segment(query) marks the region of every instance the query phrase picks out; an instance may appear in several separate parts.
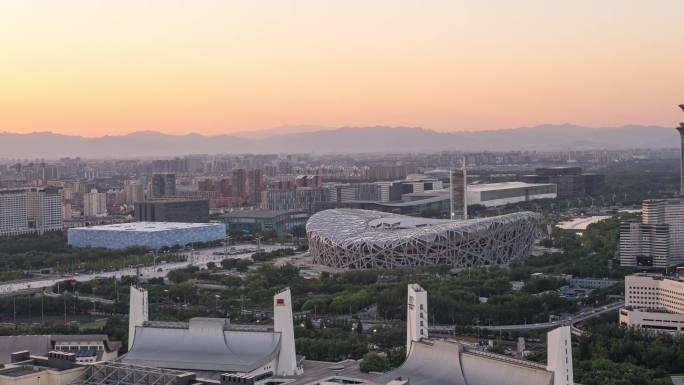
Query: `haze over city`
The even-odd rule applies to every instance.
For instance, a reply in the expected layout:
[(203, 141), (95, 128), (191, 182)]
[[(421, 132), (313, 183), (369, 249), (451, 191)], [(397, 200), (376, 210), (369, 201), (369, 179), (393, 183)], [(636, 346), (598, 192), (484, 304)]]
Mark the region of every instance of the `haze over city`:
[(313, 125), (299, 129), (351, 126), (411, 126), (443, 131), (485, 130), (555, 123), (570, 123), (598, 127), (631, 124), (671, 126), (679, 117), (672, 106), (684, 99), (684, 57), (681, 22), (684, 3), (677, 0), (651, 2), (631, 0), (580, 1), (421, 1), (278, 1), (263, 3), (224, 1), (169, 2), (165, 1), (127, 1), (105, 2), (72, 1), (44, 2), (28, 0), (0, 3), (0, 131), (20, 133), (44, 131), (93, 137), (151, 130), (172, 134), (224, 134), (271, 129), (287, 125)]

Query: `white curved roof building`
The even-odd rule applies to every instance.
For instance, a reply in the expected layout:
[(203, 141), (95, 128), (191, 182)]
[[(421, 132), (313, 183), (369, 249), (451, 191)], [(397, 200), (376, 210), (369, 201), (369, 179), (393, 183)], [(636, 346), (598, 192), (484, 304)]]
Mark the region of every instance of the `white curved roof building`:
[(523, 212), (492, 217), (460, 221), (419, 218), (368, 210), (348, 209), (332, 209), (313, 214), (306, 226), (310, 252), (315, 262), (338, 268), (387, 268), (403, 266), (446, 265), (457, 267), (504, 264), (526, 256), (530, 248), (539, 235), (537, 213)]

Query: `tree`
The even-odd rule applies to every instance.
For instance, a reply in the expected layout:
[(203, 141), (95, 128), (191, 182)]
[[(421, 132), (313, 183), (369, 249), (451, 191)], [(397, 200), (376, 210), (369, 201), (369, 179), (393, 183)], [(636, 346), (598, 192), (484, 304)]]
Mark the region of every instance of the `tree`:
[(379, 354), (375, 352), (369, 352), (364, 355), (362, 360), (360, 364), (360, 370), (367, 373), (370, 372), (386, 372), (389, 368), (389, 363), (387, 357)]
[(293, 226), (291, 231), (293, 236), (294, 237), (301, 238), (306, 237), (306, 229), (304, 225), (295, 225), (297, 226)]

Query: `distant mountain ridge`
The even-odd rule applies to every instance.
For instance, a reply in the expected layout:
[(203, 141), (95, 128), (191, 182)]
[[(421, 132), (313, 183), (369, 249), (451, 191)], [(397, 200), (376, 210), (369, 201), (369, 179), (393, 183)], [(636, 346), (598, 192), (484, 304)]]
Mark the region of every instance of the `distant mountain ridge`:
[(275, 130), (250, 137), (246, 135), (203, 135), (199, 134), (171, 135), (153, 131), (144, 131), (118, 136), (108, 136), (90, 138), (45, 132), (25, 134), (0, 132), (0, 158), (41, 158), (48, 159), (69, 156), (93, 158), (167, 157), (194, 154), (247, 153), (384, 153), (453, 151), (565, 150), (652, 148), (673, 148), (679, 146), (679, 138), (675, 129), (656, 126), (629, 125), (618, 127), (591, 127), (563, 124), (484, 131), (438, 132), (418, 127), (344, 127), (311, 131), (315, 126), (307, 126), (307, 132), (289, 132), (278, 134)]

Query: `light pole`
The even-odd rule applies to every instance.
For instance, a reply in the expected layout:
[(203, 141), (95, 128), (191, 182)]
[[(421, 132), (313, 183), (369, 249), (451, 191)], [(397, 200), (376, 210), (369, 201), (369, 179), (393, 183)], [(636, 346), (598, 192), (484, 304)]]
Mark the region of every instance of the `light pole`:
[(262, 236), (258, 236), (257, 238), (256, 236), (257, 244), (257, 252), (261, 251), (261, 239), (264, 237)]
[(227, 233), (224, 240), (224, 251), (223, 255), (224, 257), (228, 255), (228, 253), (229, 241), (230, 237)]

